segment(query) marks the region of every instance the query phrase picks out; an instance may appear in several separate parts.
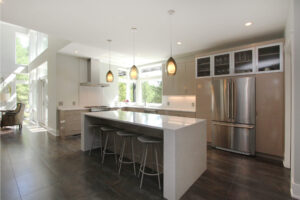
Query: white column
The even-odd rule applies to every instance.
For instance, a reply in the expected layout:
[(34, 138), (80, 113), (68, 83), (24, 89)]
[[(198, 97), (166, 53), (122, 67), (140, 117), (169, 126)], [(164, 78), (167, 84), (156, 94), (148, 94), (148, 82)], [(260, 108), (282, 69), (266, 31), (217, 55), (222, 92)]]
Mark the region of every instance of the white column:
[(292, 73), (293, 77), (292, 86), (292, 126), (291, 153), (292, 153), (291, 158), (291, 193), (294, 198), (300, 199), (300, 122), (300, 77), (300, 19), (300, 0), (294, 0), (293, 3), (293, 20), (292, 18), (294, 29), (294, 48), (292, 48), (292, 57), (293, 62), (292, 66)]

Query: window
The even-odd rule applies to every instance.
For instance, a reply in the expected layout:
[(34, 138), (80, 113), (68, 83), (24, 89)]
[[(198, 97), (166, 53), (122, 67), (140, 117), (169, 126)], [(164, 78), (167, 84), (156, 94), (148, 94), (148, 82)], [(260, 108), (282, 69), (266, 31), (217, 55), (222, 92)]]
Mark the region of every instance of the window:
[(30, 61), (32, 61), (44, 51), (48, 48), (48, 35), (47, 35), (43, 33), (32, 30), (30, 30), (29, 33), (30, 42), (29, 47), (29, 53)]
[(131, 102), (139, 104), (149, 103), (152, 104), (162, 104), (162, 64), (157, 64), (155, 65), (144, 66), (139, 68), (139, 76), (140, 78), (136, 81), (130, 80), (128, 73), (130, 69), (119, 69), (118, 72), (119, 94), (119, 102)]
[(161, 63), (157, 65), (149, 66), (141, 68), (140, 73), (141, 81), (140, 79), (141, 85), (141, 90), (142, 102), (146, 103), (150, 103), (161, 104), (162, 102), (162, 68)]
[(143, 102), (150, 103), (162, 103), (162, 83), (161, 79), (156, 79), (158, 80), (153, 80), (143, 81), (142, 84), (142, 98)]
[(120, 69), (118, 70), (119, 86), (119, 102), (136, 102), (136, 83), (133, 81), (129, 80), (127, 71), (122, 69)]
[(16, 74), (16, 86), (17, 102), (25, 104), (25, 108), (26, 108), (24, 113), (24, 117), (27, 118), (29, 117), (29, 111), (28, 113), (29, 103), (29, 74), (23, 73), (18, 73), (20, 74)]
[(19, 65), (28, 65), (29, 63), (29, 39), (28, 35), (21, 33), (16, 33), (15, 42), (15, 63)]

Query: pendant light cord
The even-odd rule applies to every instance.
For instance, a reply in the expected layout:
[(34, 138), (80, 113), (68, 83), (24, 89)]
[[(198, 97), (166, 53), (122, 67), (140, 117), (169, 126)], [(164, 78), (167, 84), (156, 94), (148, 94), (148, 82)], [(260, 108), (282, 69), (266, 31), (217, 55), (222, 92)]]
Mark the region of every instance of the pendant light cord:
[(135, 34), (136, 28), (134, 27), (132, 27), (133, 37), (133, 50), (132, 48), (133, 54), (133, 65), (135, 65)]
[(111, 68), (111, 41), (113, 40), (109, 39), (107, 41), (109, 44), (109, 71)]
[(170, 53), (172, 58), (172, 17), (173, 13), (170, 9), (169, 13), (170, 17), (169, 21), (170, 19), (169, 33), (170, 31)]
[(109, 41), (109, 70), (111, 70), (111, 41)]

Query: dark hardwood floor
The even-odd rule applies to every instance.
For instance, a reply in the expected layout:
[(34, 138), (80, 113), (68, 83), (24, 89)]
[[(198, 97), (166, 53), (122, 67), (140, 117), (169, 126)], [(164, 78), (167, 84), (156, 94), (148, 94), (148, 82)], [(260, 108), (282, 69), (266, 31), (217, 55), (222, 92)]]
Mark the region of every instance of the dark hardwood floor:
[[(139, 180), (133, 175), (131, 167), (124, 167), (120, 177), (117, 173), (115, 164), (112, 158), (106, 160), (105, 164), (101, 167), (96, 151), (91, 157), (86, 153), (80, 152), (80, 137), (71, 137), (64, 140), (55, 139), (39, 129), (25, 126), (21, 135), (17, 129), (10, 134), (1, 135), (1, 200), (63, 200), (68, 199), (72, 200), (115, 199), (162, 199), (162, 191), (158, 191), (157, 180), (153, 177), (145, 177), (144, 186), (141, 191), (138, 186)], [(290, 194), (290, 171), (280, 166), (249, 157), (243, 156), (208, 148), (207, 163), (208, 169), (186, 193), (181, 199), (188, 200), (216, 199), (220, 200), (233, 199), (243, 200), (248, 199), (261, 200), (291, 199)]]

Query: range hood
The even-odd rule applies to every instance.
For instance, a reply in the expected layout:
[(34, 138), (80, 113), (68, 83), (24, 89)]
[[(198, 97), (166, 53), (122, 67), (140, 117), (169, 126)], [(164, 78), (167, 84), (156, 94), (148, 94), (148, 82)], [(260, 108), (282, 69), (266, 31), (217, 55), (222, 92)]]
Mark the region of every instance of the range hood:
[(80, 83), (80, 86), (100, 87), (108, 87), (109, 85), (109, 84), (101, 82), (100, 63), (98, 60), (94, 59), (88, 59), (87, 68), (87, 82), (84, 82)]

